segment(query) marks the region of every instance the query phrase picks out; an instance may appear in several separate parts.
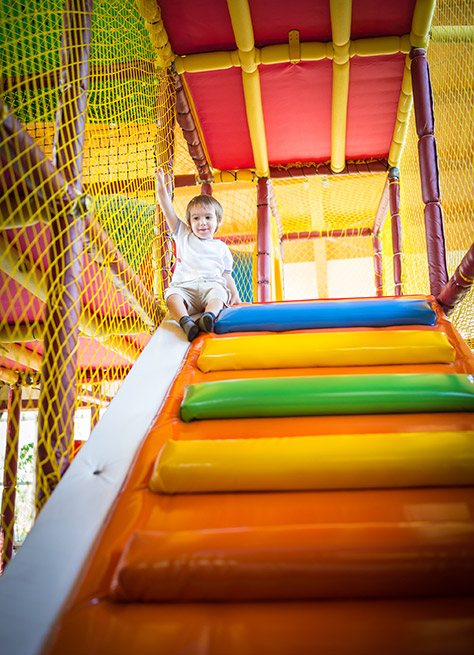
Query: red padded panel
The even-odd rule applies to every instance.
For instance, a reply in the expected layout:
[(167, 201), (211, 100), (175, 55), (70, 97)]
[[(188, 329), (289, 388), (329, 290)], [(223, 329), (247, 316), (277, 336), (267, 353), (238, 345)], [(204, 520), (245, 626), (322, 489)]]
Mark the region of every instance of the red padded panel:
[[(187, 54), (195, 52), (235, 49), (235, 41), (227, 5), (224, 0), (207, 0), (205, 4), (186, 0), (157, 0), (162, 12), (162, 16), (173, 50), (179, 54)], [(288, 41), (288, 31), (296, 29), (300, 31), (300, 41), (331, 41), (330, 9), (328, 0), (301, 0), (297, 2), (288, 2), (288, 0), (249, 0), (256, 45), (260, 46), (276, 43), (284, 43)], [(352, 0), (352, 39), (388, 35), (402, 35), (410, 32), (413, 12), (417, 0), (399, 0), (389, 3), (378, 0)]]
[(236, 50), (236, 45), (226, 0), (206, 0), (206, 2), (189, 2), (189, 0), (158, 0), (158, 4), (161, 8), (162, 19), (170, 41), (173, 51), (178, 54), (185, 54), (223, 50)]
[(279, 64), (259, 67), (269, 161), (271, 165), (292, 163), (299, 161), (327, 161), (330, 157), (331, 126), (332, 62), (327, 60), (316, 62), (301, 62), (297, 65), (289, 64)]
[(301, 0), (297, 3), (286, 0), (249, 0), (250, 9), (254, 32), (255, 42), (258, 47), (271, 44), (288, 43), (288, 32), (295, 29), (300, 32), (300, 42), (321, 41), (330, 41), (332, 32), (331, 27), (329, 2), (315, 2), (315, 0)]
[(25, 322), (32, 322), (36, 320), (43, 321), (43, 310), (44, 304), (38, 299), (32, 296), (30, 293), (2, 271), (0, 271), (0, 288), (3, 290), (0, 298), (0, 314), (2, 321), (8, 324), (13, 324)]
[(202, 73), (186, 74), (185, 78), (195, 105), (198, 120), (202, 131), (212, 167), (222, 170), (254, 167), (253, 155), (248, 128), (242, 82), (242, 74), (239, 67), (226, 70)]
[(18, 252), (27, 253), (32, 260), (44, 270), (47, 270), (49, 263), (49, 258), (48, 254), (50, 239), (50, 230), (49, 226), (42, 223), (38, 223), (22, 228), (6, 229), (3, 233), (7, 240), (13, 243), (15, 248)]
[(387, 157), (389, 152), (392, 139), (401, 88), (405, 57), (404, 53), (377, 57), (355, 57), (351, 59), (346, 142), (346, 159), (377, 157)]
[(416, 0), (396, 0), (396, 2), (383, 2), (380, 0), (352, 0), (352, 17), (351, 38), (353, 39), (392, 35), (401, 35), (409, 33), (411, 29), (412, 18)]
[(97, 341), (81, 337), (79, 338), (78, 359), (78, 369), (99, 369), (111, 367), (128, 367), (130, 362), (111, 350), (102, 345)]

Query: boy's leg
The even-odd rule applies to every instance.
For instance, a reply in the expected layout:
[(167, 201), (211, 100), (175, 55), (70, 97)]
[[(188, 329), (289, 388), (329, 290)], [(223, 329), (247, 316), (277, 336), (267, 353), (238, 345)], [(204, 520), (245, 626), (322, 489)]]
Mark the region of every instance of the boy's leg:
[(189, 341), (193, 341), (198, 336), (199, 330), (198, 326), (191, 318), (188, 313), (183, 297), (178, 294), (173, 294), (167, 297), (166, 303), (173, 319), (178, 322), (181, 327), (186, 334)]
[(180, 294), (173, 293), (173, 294), (167, 297), (166, 303), (172, 317), (175, 321), (179, 323), (184, 316), (188, 316), (188, 312), (183, 298)]
[(224, 302), (221, 299), (217, 298), (212, 298), (207, 304), (205, 308), (205, 312), (209, 312), (212, 313), (216, 316), (217, 316), (224, 306)]

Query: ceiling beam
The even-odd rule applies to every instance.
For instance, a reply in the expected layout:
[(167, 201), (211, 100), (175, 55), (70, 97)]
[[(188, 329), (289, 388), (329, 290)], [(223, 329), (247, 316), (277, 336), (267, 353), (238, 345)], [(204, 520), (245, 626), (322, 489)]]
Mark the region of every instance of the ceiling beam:
[(267, 149), (259, 73), (256, 58), (256, 53), (253, 30), (248, 0), (227, 0), (228, 7), (240, 60), (247, 119), (257, 177), (269, 177)]
[[(341, 175), (374, 174), (386, 173), (389, 167), (386, 159), (373, 159), (369, 160), (346, 161), (344, 169), (337, 174), (332, 171), (329, 162), (312, 163), (305, 165), (273, 166), (269, 167), (270, 178), (274, 180), (281, 179), (292, 179), (309, 178), (319, 175), (324, 176)], [(238, 170), (214, 171), (213, 180), (214, 184), (242, 182), (255, 182), (257, 175), (250, 169), (236, 169)], [(200, 180), (194, 175), (176, 175), (174, 179), (175, 188), (194, 186), (200, 184)]]
[[(233, 67), (241, 67), (241, 61), (239, 57), (239, 50), (233, 51), (220, 51), (204, 53), (191, 54), (184, 56), (176, 56), (174, 63), (176, 70), (179, 74), (206, 72), (229, 69)], [(393, 36), (377, 37), (353, 40), (349, 41), (349, 57), (370, 57), (403, 53), (408, 54), (410, 50), (410, 34), (400, 36)], [(260, 48), (255, 47), (255, 62), (258, 66), (285, 63), (291, 63), (291, 58), (288, 43), (266, 46)], [(300, 54), (299, 61), (320, 61), (325, 59), (334, 60), (334, 43), (317, 42), (300, 43)]]

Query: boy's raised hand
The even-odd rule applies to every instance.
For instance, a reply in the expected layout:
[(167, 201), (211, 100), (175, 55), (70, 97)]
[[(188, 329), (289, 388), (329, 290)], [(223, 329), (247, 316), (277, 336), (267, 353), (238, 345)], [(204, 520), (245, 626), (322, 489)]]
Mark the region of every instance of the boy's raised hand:
[(157, 182), (159, 186), (165, 188), (166, 190), (166, 182), (165, 173), (163, 168), (156, 169), (155, 176)]
[(155, 171), (156, 189), (159, 202), (169, 227), (173, 231), (175, 230), (179, 219), (175, 212), (167, 190), (166, 183), (165, 173), (163, 168), (160, 168)]

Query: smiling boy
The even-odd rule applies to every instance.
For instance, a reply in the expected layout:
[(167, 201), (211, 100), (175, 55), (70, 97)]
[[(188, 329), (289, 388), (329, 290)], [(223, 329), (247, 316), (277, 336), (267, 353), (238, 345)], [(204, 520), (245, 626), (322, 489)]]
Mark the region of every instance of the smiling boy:
[[(177, 216), (166, 188), (164, 171), (161, 169), (156, 172), (158, 198), (164, 215), (176, 245), (176, 265), (171, 284), (165, 293), (165, 301), (173, 319), (178, 322), (186, 334), (189, 341), (195, 339), (200, 331), (213, 332), (216, 317), (224, 306), (240, 303), (239, 294), (232, 276), (232, 256), (227, 245), (214, 237), (223, 217), (223, 208), (212, 196), (202, 195), (194, 197), (189, 203), (186, 210), (186, 223)], [(196, 324), (189, 315), (204, 311)]]

